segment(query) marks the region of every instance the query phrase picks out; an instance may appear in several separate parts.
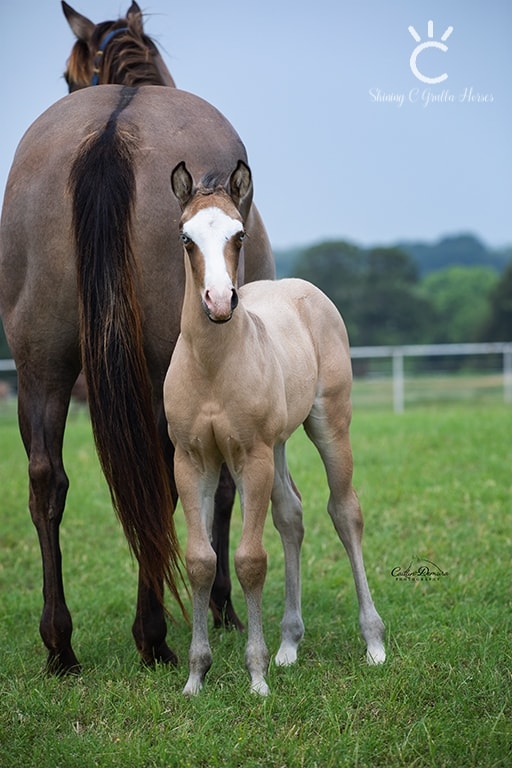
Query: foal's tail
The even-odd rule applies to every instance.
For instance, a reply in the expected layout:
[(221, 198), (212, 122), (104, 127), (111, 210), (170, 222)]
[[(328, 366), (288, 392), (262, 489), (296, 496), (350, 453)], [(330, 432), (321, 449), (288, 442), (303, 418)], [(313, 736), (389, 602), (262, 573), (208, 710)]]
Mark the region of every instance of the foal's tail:
[(137, 142), (135, 137), (120, 129), (117, 123), (118, 109), (112, 115), (106, 126), (85, 139), (75, 160), (70, 176), (73, 211), (73, 228), (76, 245), (82, 360), (87, 382), (91, 418), (98, 455), (111, 492), (112, 500), (130, 546), (139, 563), (143, 579), (163, 601), (162, 584), (164, 580), (184, 612), (177, 585), (181, 579), (179, 548), (173, 520), (173, 504), (167, 470), (153, 412), (152, 388), (143, 347), (141, 309), (137, 297), (137, 266), (131, 244), (131, 220), (135, 192), (134, 157)]

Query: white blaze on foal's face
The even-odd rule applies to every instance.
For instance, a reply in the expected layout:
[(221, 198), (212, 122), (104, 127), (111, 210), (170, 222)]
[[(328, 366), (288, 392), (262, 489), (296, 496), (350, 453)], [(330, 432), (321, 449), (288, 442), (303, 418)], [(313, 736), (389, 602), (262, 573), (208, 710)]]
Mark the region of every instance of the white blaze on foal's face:
[(236, 304), (235, 284), (238, 265), (238, 256), (244, 231), (242, 221), (231, 217), (218, 207), (208, 207), (200, 210), (183, 224), (182, 232), (186, 243), (189, 239), (201, 254), (204, 267), (204, 283), (202, 287), (202, 299), (210, 319), (218, 321), (224, 321), (229, 319)]

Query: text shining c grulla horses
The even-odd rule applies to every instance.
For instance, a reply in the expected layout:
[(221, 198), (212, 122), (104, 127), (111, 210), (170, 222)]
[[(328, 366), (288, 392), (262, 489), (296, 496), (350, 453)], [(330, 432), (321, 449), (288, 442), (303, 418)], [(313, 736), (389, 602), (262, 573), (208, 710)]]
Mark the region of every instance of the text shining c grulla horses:
[[(225, 177), (246, 151), (234, 128), (213, 106), (196, 96), (177, 89), (153, 42), (144, 34), (140, 8), (133, 2), (125, 18), (96, 25), (62, 2), (64, 13), (77, 39), (69, 60), (66, 77), (71, 93), (53, 105), (32, 124), (18, 146), (6, 187), (0, 233), (0, 309), (9, 345), (17, 366), (19, 425), (29, 463), (29, 509), (38, 534), (43, 564), (43, 608), (39, 631), (48, 650), (48, 670), (61, 674), (80, 669), (71, 643), (72, 622), (64, 594), (59, 533), (68, 487), (61, 451), (71, 390), (81, 368), (85, 371), (93, 429), (99, 458), (110, 488), (113, 503), (139, 567), (137, 607), (132, 632), (144, 663), (177, 661), (167, 642), (163, 595), (164, 582), (180, 603), (179, 553), (172, 515), (177, 496), (173, 475), (173, 449), (168, 437), (162, 402), (163, 381), (179, 332), (185, 277), (179, 229), (180, 208), (169, 187), (169, 173), (182, 158), (199, 178), (208, 170)], [(228, 534), (235, 485), (224, 471), (218, 490), (213, 537), (220, 567), (212, 595), (216, 622), (240, 624), (231, 604), (228, 562)], [(245, 209), (248, 237), (239, 271), (242, 282), (275, 276), (270, 244), (258, 212), (249, 198)]]

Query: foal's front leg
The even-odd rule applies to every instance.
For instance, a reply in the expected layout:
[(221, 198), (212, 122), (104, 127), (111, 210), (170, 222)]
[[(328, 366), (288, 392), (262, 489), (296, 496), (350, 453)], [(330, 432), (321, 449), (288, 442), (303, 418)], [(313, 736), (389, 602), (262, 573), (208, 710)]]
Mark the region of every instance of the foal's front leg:
[(262, 544), (263, 530), (273, 482), (274, 466), (272, 449), (265, 445), (258, 452), (254, 451), (245, 463), (240, 491), (243, 514), (243, 526), (241, 539), (235, 554), (235, 568), (246, 599), (248, 618), (248, 638), (245, 657), (247, 668), (251, 677), (251, 690), (264, 696), (270, 691), (264, 677), (268, 671), (269, 655), (264, 638), (262, 624), (262, 594), (267, 568), (267, 556)]
[(177, 448), (175, 459), (175, 478), (185, 515), (187, 530), (186, 567), (192, 593), (193, 613), (192, 639), (189, 651), (189, 676), (183, 691), (184, 695), (194, 695), (199, 693), (203, 685), (204, 678), (212, 663), (212, 656), (208, 638), (208, 613), (211, 589), (215, 577), (217, 557), (211, 543), (214, 507), (214, 497), (218, 482), (218, 472), (213, 472), (206, 477), (200, 473), (184, 452)]

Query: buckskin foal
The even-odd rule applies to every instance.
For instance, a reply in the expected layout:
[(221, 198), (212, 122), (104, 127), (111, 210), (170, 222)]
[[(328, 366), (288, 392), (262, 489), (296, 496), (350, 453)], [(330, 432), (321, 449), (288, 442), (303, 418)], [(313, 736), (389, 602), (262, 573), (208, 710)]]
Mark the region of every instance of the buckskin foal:
[(368, 664), (384, 662), (384, 625), (373, 604), (364, 569), (361, 544), (363, 524), (360, 506), (352, 485), (352, 457), (349, 436), (351, 413), (351, 366), (348, 340), (343, 320), (330, 300), (316, 286), (300, 280), (262, 281), (237, 288), (237, 269), (245, 235), (242, 211), (252, 195), (251, 171), (240, 160), (228, 180), (207, 177), (196, 187), (184, 161), (177, 165), (171, 176), (172, 188), (182, 208), (180, 228), (183, 243), (186, 279), (181, 330), (164, 384), (164, 402), (171, 440), (175, 446), (175, 479), (185, 512), (188, 534), (186, 565), (193, 597), (193, 631), (189, 657), (189, 677), (183, 693), (198, 694), (212, 660), (208, 639), (207, 616), (210, 591), (216, 568), (216, 556), (211, 544), (214, 496), (222, 463), (226, 462), (239, 490), (243, 513), (242, 537), (235, 554), (235, 568), (246, 598), (248, 617), (246, 659), (252, 690), (266, 696), (268, 688), (265, 678), (269, 657), (262, 630), (261, 599), (266, 570), (266, 554), (262, 545), (263, 528), (270, 499), (274, 523), (281, 536), (284, 549), (286, 594), (281, 644), (276, 656), (277, 665), (293, 664), (304, 631), (300, 597), (300, 550), (303, 534), (301, 501), (287, 469), (285, 442), (301, 423), (318, 450), (325, 466), (330, 492), (328, 509), (337, 532), (349, 556), (359, 602), (361, 632), (366, 643)]

